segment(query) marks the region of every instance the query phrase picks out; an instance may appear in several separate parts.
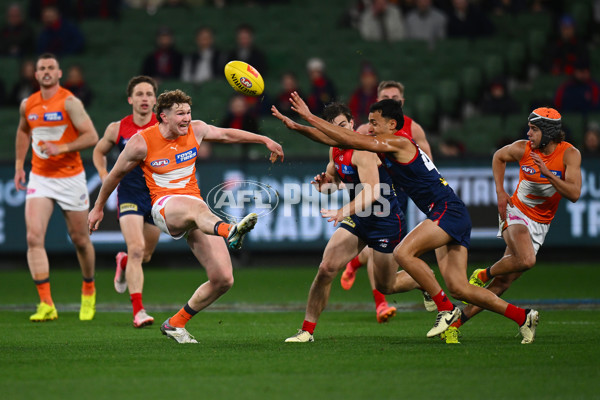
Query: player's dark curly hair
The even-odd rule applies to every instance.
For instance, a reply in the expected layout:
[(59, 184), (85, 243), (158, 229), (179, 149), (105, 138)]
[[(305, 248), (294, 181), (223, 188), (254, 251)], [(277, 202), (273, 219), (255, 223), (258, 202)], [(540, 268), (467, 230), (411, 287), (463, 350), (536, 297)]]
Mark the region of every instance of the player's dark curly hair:
[(396, 129), (399, 130), (403, 128), (404, 122), (404, 115), (402, 110), (402, 106), (400, 102), (390, 99), (385, 99), (371, 105), (370, 110), (371, 113), (378, 111), (380, 111), (383, 118), (388, 119), (392, 119), (396, 121)]
[(323, 119), (331, 123), (336, 117), (340, 115), (344, 115), (347, 119), (349, 121), (353, 119), (352, 113), (348, 106), (342, 103), (338, 102), (333, 102), (326, 105), (323, 111), (322, 116)]
[(162, 123), (163, 122), (160, 114), (164, 111), (171, 108), (175, 104), (187, 104), (192, 105), (192, 98), (182, 91), (178, 89), (164, 92), (158, 97), (155, 107), (155, 113), (158, 121)]
[(151, 85), (153, 88), (155, 96), (159, 88), (158, 87), (157, 82), (152, 78), (148, 76), (142, 75), (141, 76), (137, 76), (132, 78), (129, 82), (127, 86), (127, 96), (130, 97), (133, 95), (133, 91), (136, 85), (140, 83), (147, 83)]

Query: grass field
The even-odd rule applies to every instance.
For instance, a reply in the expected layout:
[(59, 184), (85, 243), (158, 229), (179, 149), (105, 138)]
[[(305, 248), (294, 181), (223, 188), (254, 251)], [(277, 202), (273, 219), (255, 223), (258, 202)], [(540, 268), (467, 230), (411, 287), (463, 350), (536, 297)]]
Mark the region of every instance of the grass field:
[(192, 319), (187, 328), (201, 342), (197, 345), (179, 345), (161, 335), (157, 325), (179, 308), (205, 276), (201, 270), (147, 269), (144, 300), (147, 309), (158, 321), (154, 326), (138, 330), (132, 329), (128, 298), (112, 290), (112, 270), (102, 269), (97, 272), (98, 310), (95, 320), (84, 324), (77, 319), (80, 277), (76, 270), (52, 271), (52, 290), (59, 312), (58, 321), (34, 324), (27, 321), (38, 299), (27, 271), (0, 271), (0, 398), (5, 399), (134, 399), (138, 398), (267, 399), (387, 399), (397, 398), (536, 399), (598, 399), (600, 344), (596, 336), (600, 329), (599, 292), (600, 269), (591, 265), (539, 265), (516, 282), (506, 297), (520, 305), (534, 304), (541, 314), (536, 343), (521, 346), (515, 323), (492, 313), (483, 313), (462, 328), (461, 345), (449, 346), (438, 340), (424, 337), (436, 316), (421, 310), (419, 293), (388, 296), (402, 311), (386, 325), (377, 324), (364, 269), (360, 271), (355, 287), (347, 293), (335, 283), (330, 302), (315, 331), (315, 344), (286, 344), (282, 341), (300, 328), (307, 292), (315, 272), (314, 268), (257, 268), (236, 270), (234, 287), (215, 305)]

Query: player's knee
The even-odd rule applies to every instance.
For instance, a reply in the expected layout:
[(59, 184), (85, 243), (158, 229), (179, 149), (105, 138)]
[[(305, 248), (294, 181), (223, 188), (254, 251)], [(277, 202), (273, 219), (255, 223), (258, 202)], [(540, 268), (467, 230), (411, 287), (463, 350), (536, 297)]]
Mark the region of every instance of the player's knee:
[(388, 295), (395, 294), (394, 290), (393, 285), (388, 282), (375, 282), (375, 286), (376, 290), (377, 290), (383, 294)]
[(43, 247), (44, 245), (44, 237), (45, 236), (40, 233), (33, 231), (28, 231), (26, 236), (27, 244), (29, 248), (38, 247)]
[(449, 282), (447, 285), (448, 293), (450, 296), (458, 300), (466, 300), (468, 296), (468, 288), (469, 290), (468, 282), (466, 285), (462, 284), (453, 283)]
[(407, 252), (402, 246), (397, 246), (394, 250), (393, 254), (394, 258), (396, 261), (400, 266), (401, 267), (405, 269), (405, 265), (410, 265), (410, 258), (412, 258), (412, 255)]
[(319, 270), (318, 274), (322, 276), (325, 276), (333, 278), (339, 271), (341, 268), (339, 264), (332, 261), (326, 260), (322, 260), (319, 266)]
[(216, 292), (220, 295), (224, 294), (225, 293), (232, 287), (234, 282), (234, 278), (232, 274), (228, 276), (223, 276), (211, 281)]
[(127, 249), (128, 257), (133, 260), (140, 260), (137, 262), (142, 262), (144, 255), (144, 245), (142, 244), (128, 244)]
[(530, 269), (534, 267), (536, 263), (536, 258), (535, 254), (532, 254), (519, 258), (519, 266), (523, 269)]
[(83, 249), (84, 248), (90, 244), (90, 238), (87, 232), (72, 232), (70, 235), (71, 240), (74, 246), (79, 249)]

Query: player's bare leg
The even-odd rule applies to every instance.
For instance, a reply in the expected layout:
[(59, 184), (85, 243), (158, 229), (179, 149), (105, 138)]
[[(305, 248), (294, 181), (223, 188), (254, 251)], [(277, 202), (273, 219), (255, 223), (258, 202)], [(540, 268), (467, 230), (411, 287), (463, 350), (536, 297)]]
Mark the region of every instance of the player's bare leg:
[(160, 328), (163, 334), (174, 339), (180, 343), (197, 343), (194, 337), (189, 334), (185, 328), (188, 321), (197, 313), (211, 304), (230, 289), (234, 282), (232, 265), (228, 250), (224, 241), (221, 237), (204, 234), (201, 230), (196, 229), (189, 232), (187, 242), (197, 259), (207, 272), (208, 281), (199, 286), (189, 300), (187, 304), (174, 315), (166, 320)]
[(317, 274), (314, 279), (310, 289), (306, 307), (305, 318), (301, 330), (295, 335), (287, 339), (286, 342), (313, 342), (312, 336), (319, 318), (327, 304), (329, 297), (332, 283), (339, 271), (343, 269), (349, 260), (353, 258), (364, 248), (365, 244), (357, 237), (344, 229), (337, 229), (331, 237), (325, 249)]
[[(373, 270), (374, 282), (378, 290), (385, 294), (390, 294), (406, 292), (411, 290), (420, 288), (419, 284), (405, 271), (398, 271), (399, 266), (392, 254), (385, 254), (374, 251), (373, 264)], [(433, 275), (433, 271), (428, 267), (430, 273)]]
[(494, 264), (490, 270), (493, 276), (503, 275), (515, 272), (523, 272), (535, 266), (536, 262), (536, 253), (528, 229), (523, 225), (512, 225), (503, 231), (503, 237), (507, 245), (507, 251), (504, 257)]
[(411, 231), (394, 250), (394, 256), (400, 267), (406, 271), (419, 285), (419, 286), (430, 294), (438, 307), (438, 311), (448, 311), (453, 309), (454, 307), (444, 294), (440, 285), (427, 264), (419, 258), (424, 253), (438, 248), (445, 245), (453, 239), (436, 224), (430, 220), (426, 219)]
[(331, 237), (326, 247), (316, 276), (310, 288), (305, 316), (305, 320), (316, 323), (320, 315), (327, 304), (331, 288), (332, 281), (343, 267), (363, 249), (364, 243), (357, 237), (344, 229), (337, 229)]
[(49, 221), (54, 209), (54, 201), (47, 198), (32, 198), (26, 200), (25, 209), (25, 217), (27, 236), (27, 256), (28, 264), (32, 278), (37, 281), (44, 280), (49, 278), (49, 263), (47, 253), (45, 249), (45, 237)]
[(89, 231), (87, 223), (88, 211), (63, 211), (65, 218), (69, 235), (75, 247), (78, 260), (81, 268), (83, 279), (82, 287), (81, 304), (79, 318), (83, 321), (92, 320), (95, 315), (96, 292), (95, 285), (95, 251), (89, 236)]
[(143, 305), (142, 292), (143, 294), (144, 277), (142, 263), (149, 261), (158, 241), (160, 230), (155, 226), (144, 222), (144, 217), (140, 215), (130, 214), (122, 216), (119, 220), (121, 230), (127, 245), (127, 261), (125, 271), (126, 282), (129, 292), (133, 310), (133, 326), (137, 328), (153, 324), (154, 320), (151, 316), (147, 314)]
[(201, 285), (190, 299), (189, 304), (194, 310), (199, 311), (205, 308), (215, 301), (232, 287), (234, 281), (232, 264), (227, 247), (223, 239), (217, 236), (206, 235), (198, 230), (192, 230), (188, 236), (188, 243), (193, 253), (207, 272), (208, 281)]
[(45, 247), (45, 237), (48, 224), (54, 208), (54, 203), (51, 199), (43, 198), (32, 198), (26, 200), (25, 209), (25, 218), (27, 234), (27, 256), (28, 266), (39, 296), (40, 302), (35, 313), (30, 316), (30, 321), (37, 322), (50, 321), (58, 318), (57, 311), (52, 299), (49, 278), (49, 263)]

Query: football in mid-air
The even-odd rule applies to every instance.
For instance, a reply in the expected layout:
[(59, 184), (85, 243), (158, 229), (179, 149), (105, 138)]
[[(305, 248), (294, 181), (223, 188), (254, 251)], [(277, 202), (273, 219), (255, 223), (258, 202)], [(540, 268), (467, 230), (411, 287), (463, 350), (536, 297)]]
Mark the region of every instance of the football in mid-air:
[(227, 80), (234, 90), (248, 96), (260, 96), (264, 90), (264, 82), (262, 77), (258, 71), (254, 67), (242, 61), (231, 61), (225, 65), (224, 72)]

